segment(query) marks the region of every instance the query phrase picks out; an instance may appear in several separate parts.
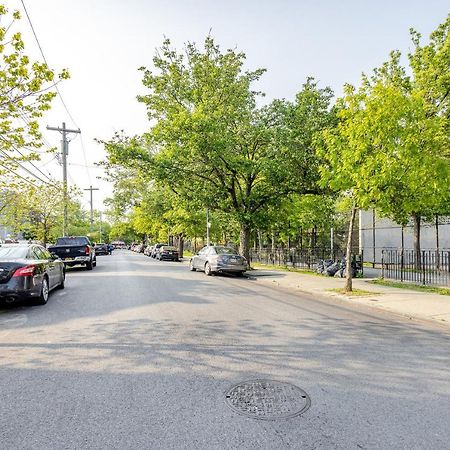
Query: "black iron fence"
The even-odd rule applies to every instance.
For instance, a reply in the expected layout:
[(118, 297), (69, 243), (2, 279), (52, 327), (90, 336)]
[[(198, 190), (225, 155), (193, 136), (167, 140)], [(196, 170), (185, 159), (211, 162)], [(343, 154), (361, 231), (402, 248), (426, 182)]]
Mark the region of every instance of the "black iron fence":
[[(270, 249), (251, 250), (250, 254), (251, 262), (255, 262), (268, 265), (289, 266), (294, 268), (311, 269), (315, 269), (319, 261), (328, 259), (337, 260), (342, 260), (345, 256), (345, 250), (336, 249), (331, 252), (329, 248), (317, 248), (289, 249), (285, 249), (279, 248), (274, 250)], [(356, 250), (354, 254), (359, 254)]]
[(450, 279), (450, 251), (425, 251), (417, 252), (413, 250), (382, 250), (382, 268), (381, 275), (383, 278), (395, 280), (403, 282), (411, 282), (424, 285), (448, 286)]

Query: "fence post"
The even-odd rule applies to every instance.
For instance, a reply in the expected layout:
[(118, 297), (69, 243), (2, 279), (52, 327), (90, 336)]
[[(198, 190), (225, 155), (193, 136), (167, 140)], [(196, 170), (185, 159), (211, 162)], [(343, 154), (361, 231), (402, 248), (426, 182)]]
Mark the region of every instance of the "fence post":
[[(450, 252), (447, 252), (447, 259), (445, 263), (446, 263), (447, 273), (447, 285), (449, 285), (450, 287)], [(442, 257), (444, 257), (444, 253), (443, 252)]]
[(421, 254), (422, 259), (421, 263), (422, 269), (422, 284), (424, 285), (426, 284), (425, 265), (425, 251), (422, 251)]
[(381, 278), (384, 279), (384, 249), (382, 249), (381, 254), (381, 268), (382, 266), (381, 274)]
[(404, 280), (403, 276), (404, 274), (404, 251), (402, 248), (401, 253), (401, 268), (400, 266), (401, 274), (401, 282), (405, 281)]

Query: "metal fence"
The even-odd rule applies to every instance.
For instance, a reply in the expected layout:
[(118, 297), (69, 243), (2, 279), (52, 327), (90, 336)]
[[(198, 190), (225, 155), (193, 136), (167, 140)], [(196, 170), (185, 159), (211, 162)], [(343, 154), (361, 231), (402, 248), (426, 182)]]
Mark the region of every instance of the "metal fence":
[[(329, 259), (336, 260), (345, 258), (345, 251), (336, 249), (331, 253), (330, 248), (320, 248), (315, 248), (291, 249), (290, 250), (278, 248), (273, 251), (272, 249), (251, 250), (250, 254), (251, 262), (255, 262), (268, 265), (289, 266), (295, 268), (314, 269), (319, 261)], [(354, 254), (359, 254), (357, 250)]]
[(402, 282), (406, 281), (424, 285), (444, 286), (448, 286), (450, 279), (450, 251), (425, 251), (417, 252), (413, 250), (382, 250), (382, 268), (381, 277), (388, 279), (397, 280)]

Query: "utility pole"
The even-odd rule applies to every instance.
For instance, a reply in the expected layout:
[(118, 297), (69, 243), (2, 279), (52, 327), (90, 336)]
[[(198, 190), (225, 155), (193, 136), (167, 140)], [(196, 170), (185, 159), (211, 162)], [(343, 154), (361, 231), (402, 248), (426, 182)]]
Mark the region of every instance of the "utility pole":
[(102, 235), (102, 212), (100, 212), (100, 242), (103, 242)]
[(81, 133), (80, 129), (76, 130), (67, 129), (64, 121), (61, 127), (52, 127), (48, 126), (46, 127), (48, 130), (60, 132), (62, 134), (61, 149), (62, 158), (63, 174), (63, 205), (64, 209), (63, 224), (63, 236), (67, 235), (66, 234), (67, 228), (67, 203), (68, 198), (67, 193), (67, 166), (68, 146), (67, 133)]
[(93, 230), (93, 225), (94, 221), (93, 216), (93, 191), (95, 190), (99, 190), (99, 188), (93, 188), (91, 184), (90, 188), (86, 189), (83, 190), (88, 191), (90, 191), (90, 231), (92, 234)]

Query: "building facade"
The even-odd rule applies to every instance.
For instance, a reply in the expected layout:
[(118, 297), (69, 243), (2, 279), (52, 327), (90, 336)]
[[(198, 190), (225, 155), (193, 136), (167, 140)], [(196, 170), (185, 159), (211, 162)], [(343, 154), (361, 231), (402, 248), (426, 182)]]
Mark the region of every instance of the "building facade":
[[(379, 264), (381, 263), (381, 251), (384, 249), (413, 249), (413, 226), (412, 222), (404, 227), (388, 219), (379, 217), (375, 210), (360, 210), (359, 215), (359, 246), (364, 255), (364, 261)], [(439, 216), (432, 222), (422, 222), (420, 236), (422, 250), (450, 250), (450, 217)]]

